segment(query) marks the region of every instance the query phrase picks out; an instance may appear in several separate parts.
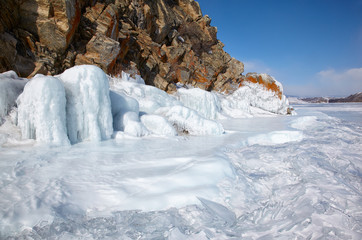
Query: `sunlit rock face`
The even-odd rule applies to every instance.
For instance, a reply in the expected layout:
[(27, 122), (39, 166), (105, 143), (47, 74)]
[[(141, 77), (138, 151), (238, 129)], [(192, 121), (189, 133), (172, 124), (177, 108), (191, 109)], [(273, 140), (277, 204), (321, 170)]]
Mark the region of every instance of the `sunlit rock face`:
[[(0, 71), (19, 69), (17, 73), (22, 77), (33, 76), (37, 73), (56, 75), (75, 65), (89, 64), (98, 66), (106, 72), (116, 75), (132, 67), (136, 67), (148, 85), (152, 85), (169, 92), (176, 92), (176, 83), (186, 84), (206, 90), (229, 91), (235, 90), (237, 84), (230, 84), (238, 81), (244, 70), (243, 64), (235, 59), (223, 50), (223, 45), (217, 38), (217, 29), (211, 25), (211, 19), (208, 15), (203, 16), (199, 4), (194, 0), (168, 1), (164, 0), (148, 1), (113, 0), (108, 1), (70, 0), (56, 0), (52, 1), (38, 0), (21, 1), (17, 2), (5, 0), (7, 8), (2, 14), (4, 19), (0, 21), (0, 44), (4, 49), (8, 49), (0, 63)], [(14, 19), (9, 19), (9, 12), (14, 12)]]

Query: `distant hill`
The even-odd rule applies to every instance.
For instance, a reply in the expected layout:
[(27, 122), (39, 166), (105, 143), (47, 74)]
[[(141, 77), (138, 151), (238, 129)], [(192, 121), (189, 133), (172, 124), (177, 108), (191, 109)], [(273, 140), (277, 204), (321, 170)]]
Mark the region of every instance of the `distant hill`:
[(362, 102), (362, 92), (361, 92), (354, 94), (344, 98), (337, 98), (329, 99), (330, 104), (331, 103), (348, 102)]
[(312, 97), (308, 98), (302, 98), (301, 100), (305, 102), (312, 103), (328, 103), (330, 99), (325, 97)]

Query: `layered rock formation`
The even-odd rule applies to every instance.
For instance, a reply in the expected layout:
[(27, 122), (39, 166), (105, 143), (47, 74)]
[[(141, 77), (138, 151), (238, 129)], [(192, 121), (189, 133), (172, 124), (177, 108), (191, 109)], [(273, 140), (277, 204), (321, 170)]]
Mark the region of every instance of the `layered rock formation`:
[(243, 63), (233, 58), (223, 50), (223, 45), (217, 38), (217, 29), (210, 24), (211, 20), (207, 15), (203, 16), (199, 4), (193, 0), (76, 0), (2, 0), (0, 15), (0, 48), (5, 50), (0, 52), (0, 72), (14, 70), (20, 76), (24, 77), (33, 76), (37, 73), (48, 74), (58, 74), (75, 65), (84, 64), (91, 64), (99, 66), (107, 73), (116, 75), (126, 70), (140, 73), (147, 83), (169, 92), (175, 91), (177, 83), (191, 85), (202, 89), (230, 93), (234, 91), (246, 81), (258, 83), (275, 92), (281, 97), (281, 89), (266, 77), (254, 74), (243, 76), (244, 68)]

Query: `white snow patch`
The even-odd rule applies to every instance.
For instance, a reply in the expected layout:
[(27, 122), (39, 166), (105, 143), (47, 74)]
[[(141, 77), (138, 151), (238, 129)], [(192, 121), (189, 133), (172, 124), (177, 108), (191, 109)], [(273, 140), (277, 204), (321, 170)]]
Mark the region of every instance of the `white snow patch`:
[(85, 65), (76, 66), (65, 71), (65, 72), (58, 76), (64, 84), (67, 99), (66, 110), (68, 135), (71, 143), (81, 142), (86, 140), (95, 141), (105, 140), (110, 138), (113, 132), (111, 106), (109, 94), (109, 85), (107, 75), (99, 68), (95, 66)]
[(253, 145), (257, 144), (260, 145), (275, 145), (287, 143), (289, 142), (300, 141), (303, 139), (303, 133), (299, 131), (275, 131), (265, 134), (260, 134), (255, 136), (249, 137), (247, 141), (248, 145)]
[(150, 115), (146, 114), (146, 115), (141, 116), (141, 121), (148, 130), (154, 134), (158, 135), (167, 136), (176, 136), (177, 134), (176, 130), (174, 128), (164, 117), (157, 115)]
[(23, 92), (19, 97), (17, 101), (18, 107), (18, 125), (21, 130), (23, 139), (35, 139), (39, 142), (46, 143), (51, 143), (64, 145), (69, 144), (66, 127), (66, 115), (65, 108), (66, 104), (65, 91), (63, 85), (60, 80), (54, 77), (46, 76), (39, 76), (32, 79), (25, 87)]
[(300, 117), (295, 120), (291, 122), (291, 127), (300, 130), (305, 130), (307, 129), (318, 125), (317, 121), (317, 117), (315, 116), (303, 116), (305, 117)]

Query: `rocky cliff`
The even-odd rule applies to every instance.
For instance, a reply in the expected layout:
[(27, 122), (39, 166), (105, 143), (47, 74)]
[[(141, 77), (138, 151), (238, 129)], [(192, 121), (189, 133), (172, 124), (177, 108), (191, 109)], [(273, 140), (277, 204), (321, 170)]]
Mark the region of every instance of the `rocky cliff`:
[(48, 74), (58, 74), (75, 65), (90, 64), (99, 66), (107, 73), (117, 75), (122, 71), (139, 72), (148, 84), (169, 92), (176, 91), (176, 83), (192, 85), (202, 89), (229, 93), (234, 91), (246, 82), (258, 83), (275, 92), (281, 97), (281, 88), (274, 83), (271, 78), (256, 74), (242, 75), (244, 68), (243, 63), (233, 58), (223, 50), (223, 43), (217, 39), (217, 28), (212, 26), (210, 17), (202, 14), (199, 4), (193, 0), (9, 0), (1, 0), (0, 10), (0, 72), (13, 70), (23, 77), (33, 76), (37, 73)]

